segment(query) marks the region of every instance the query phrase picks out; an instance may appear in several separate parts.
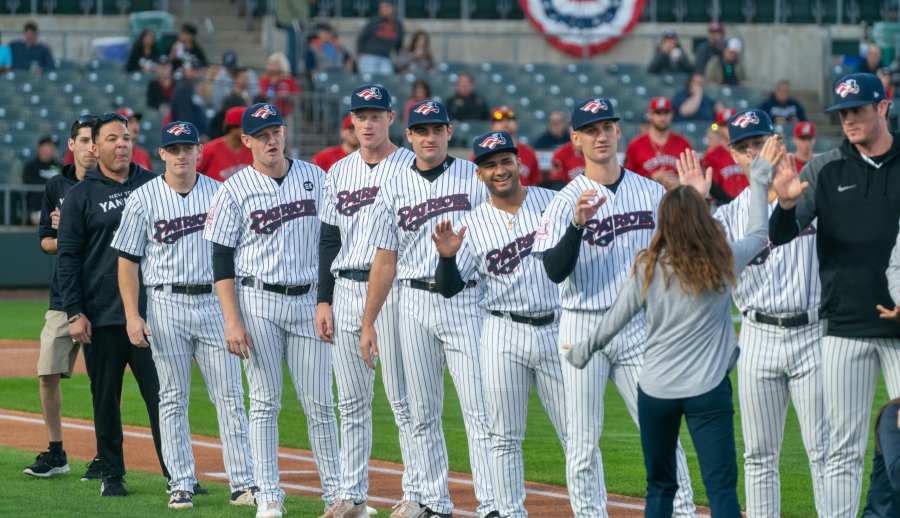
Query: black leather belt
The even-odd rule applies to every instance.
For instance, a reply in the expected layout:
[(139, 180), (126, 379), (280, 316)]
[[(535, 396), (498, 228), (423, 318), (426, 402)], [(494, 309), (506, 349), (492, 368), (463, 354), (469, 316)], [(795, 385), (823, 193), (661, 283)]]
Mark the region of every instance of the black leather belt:
[(503, 318), (508, 318), (516, 323), (526, 324), (538, 327), (545, 326), (551, 324), (555, 321), (555, 314), (552, 313), (540, 316), (532, 317), (513, 313), (496, 311), (488, 311), (491, 315)]
[(246, 277), (241, 280), (241, 286), (253, 287), (262, 290), (289, 296), (298, 296), (303, 295), (309, 292), (311, 288), (312, 284), (302, 285), (288, 286), (265, 283), (253, 277)]
[(754, 311), (747, 311), (744, 315), (756, 322), (771, 325), (788, 328), (804, 326), (810, 323), (809, 316), (807, 313), (801, 313), (784, 316), (776, 316)]
[(213, 288), (211, 284), (203, 284), (199, 285), (158, 285), (153, 288), (157, 291), (162, 291), (167, 286), (169, 286), (171, 293), (175, 294), (196, 295), (209, 294), (213, 292)]
[[(437, 283), (415, 279), (408, 279), (401, 282), (409, 287), (434, 293), (439, 293), (439, 289)], [(466, 283), (464, 288), (471, 288), (477, 285), (477, 281), (471, 280)]]
[(339, 270), (338, 273), (338, 277), (358, 282), (368, 282), (369, 278), (369, 270)]

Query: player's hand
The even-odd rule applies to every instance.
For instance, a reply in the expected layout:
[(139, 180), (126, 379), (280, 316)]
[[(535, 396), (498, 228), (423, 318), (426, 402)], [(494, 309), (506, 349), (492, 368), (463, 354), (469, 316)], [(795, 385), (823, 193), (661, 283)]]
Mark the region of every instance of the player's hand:
[(605, 196), (601, 196), (594, 202), (594, 198), (598, 196), (598, 191), (595, 189), (589, 189), (582, 192), (577, 201), (574, 218), (575, 223), (580, 226), (584, 225), (595, 216), (599, 209), (607, 200)]
[(651, 178), (664, 186), (666, 190), (671, 190), (679, 185), (679, 179), (675, 172), (670, 169), (664, 169), (655, 171), (651, 174)]
[(453, 231), (451, 221), (442, 221), (437, 224), (432, 235), (432, 239), (436, 247), (438, 252), (441, 257), (451, 257), (455, 256), (461, 247), (466, 231), (466, 226), (461, 227), (458, 233)]
[(250, 350), (252, 346), (250, 337), (243, 325), (240, 321), (234, 322), (226, 321), (224, 331), (226, 343), (229, 351), (243, 359), (248, 359)]
[(149, 343), (145, 337), (151, 336), (151, 332), (144, 319), (139, 316), (126, 319), (126, 329), (130, 343), (137, 347), (144, 348), (149, 347)]
[(377, 333), (374, 326), (369, 326), (363, 325), (361, 332), (359, 348), (361, 355), (366, 364), (369, 368), (374, 369), (377, 361), (378, 354), (377, 337)]
[(782, 209), (791, 209), (795, 207), (802, 194), (809, 185), (809, 182), (800, 180), (800, 174), (796, 171), (795, 164), (791, 156), (788, 160), (782, 160), (775, 169), (775, 173), (772, 183), (772, 188), (775, 192)]
[(893, 320), (900, 323), (900, 306), (897, 306), (892, 309), (886, 308), (880, 304), (875, 306), (879, 313), (879, 318), (887, 320)]
[(89, 320), (86, 316), (82, 314), (79, 319), (68, 325), (69, 334), (74, 340), (83, 345), (91, 343), (92, 328)]
[(676, 168), (678, 175), (678, 184), (693, 187), (703, 198), (707, 197), (711, 188), (713, 172), (711, 167), (708, 167), (704, 170), (698, 155), (692, 150), (685, 150), (680, 155), (676, 163)]
[(325, 302), (317, 303), (315, 319), (316, 327), (316, 331), (319, 338), (328, 343), (333, 343), (333, 328), (334, 330), (332, 308), (331, 304)]
[(59, 227), (60, 215), (61, 213), (59, 208), (57, 206), (50, 214), (51, 224), (51, 228), (56, 229), (60, 228)]

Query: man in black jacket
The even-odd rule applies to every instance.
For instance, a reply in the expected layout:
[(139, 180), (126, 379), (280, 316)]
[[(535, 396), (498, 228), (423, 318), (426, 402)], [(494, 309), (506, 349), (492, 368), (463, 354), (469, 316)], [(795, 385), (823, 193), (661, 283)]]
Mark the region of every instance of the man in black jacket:
[(830, 433), (825, 473), (827, 502), (821, 517), (857, 516), (870, 416), (879, 369), (883, 370), (890, 398), (900, 397), (900, 323), (879, 317), (877, 306), (893, 307), (885, 273), (897, 235), (900, 212), (900, 140), (889, 132), (886, 118), (890, 103), (878, 78), (873, 74), (858, 73), (845, 76), (835, 84), (833, 105), (826, 111), (839, 113), (845, 139), (839, 148), (815, 157), (797, 177), (773, 182), (780, 202), (770, 218), (770, 239), (776, 245), (786, 243), (798, 235), (800, 230), (817, 217), (817, 249), (822, 287), (821, 317), (827, 320), (826, 336), (823, 341), (822, 366), (826, 410)]
[(125, 472), (122, 443), (123, 439), (120, 409), (123, 374), (127, 364), (136, 378), (149, 415), (153, 437), (163, 474), (169, 478), (161, 457), (158, 421), (159, 384), (150, 349), (131, 345), (126, 332), (123, 308), (118, 289), (116, 274), (117, 253), (110, 245), (127, 198), (133, 190), (154, 178), (153, 174), (131, 162), (133, 145), (125, 117), (114, 113), (102, 115), (92, 129), (93, 148), (98, 161), (97, 168), (87, 172), (84, 179), (69, 190), (61, 214), (58, 240), (59, 258), (57, 274), (69, 325), (69, 334), (83, 346), (92, 393), (95, 430), (100, 455), (105, 461), (101, 496), (127, 496), (123, 480)]

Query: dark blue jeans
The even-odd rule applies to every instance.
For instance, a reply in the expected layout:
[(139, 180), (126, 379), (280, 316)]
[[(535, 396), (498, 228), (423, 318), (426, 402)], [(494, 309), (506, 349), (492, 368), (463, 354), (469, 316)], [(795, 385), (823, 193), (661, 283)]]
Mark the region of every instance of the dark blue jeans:
[(673, 502), (677, 487), (676, 476), (676, 444), (683, 415), (686, 420), (697, 454), (713, 518), (742, 518), (737, 496), (737, 465), (734, 439), (732, 389), (730, 381), (727, 375), (718, 386), (706, 393), (693, 397), (678, 399), (660, 399), (648, 395), (638, 388), (638, 410), (642, 447), (647, 476), (647, 486), (645, 518), (671, 518), (673, 511)]

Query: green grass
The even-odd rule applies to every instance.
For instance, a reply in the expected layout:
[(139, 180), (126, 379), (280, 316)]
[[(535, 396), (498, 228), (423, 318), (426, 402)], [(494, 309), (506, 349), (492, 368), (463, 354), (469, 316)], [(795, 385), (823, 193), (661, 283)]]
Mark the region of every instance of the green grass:
[[(0, 516), (13, 516), (21, 518), (41, 518), (49, 516), (82, 517), (150, 517), (169, 516), (246, 518), (253, 515), (253, 508), (232, 506), (228, 504), (229, 488), (223, 484), (204, 481), (204, 485), (211, 494), (194, 497), (195, 508), (189, 511), (174, 511), (167, 508), (167, 497), (164, 492), (165, 484), (162, 476), (131, 470), (125, 479), (130, 493), (127, 498), (103, 498), (99, 496), (99, 482), (79, 482), (80, 463), (70, 463), (75, 471), (63, 476), (45, 480), (26, 476), (21, 473), (22, 469), (33, 461), (33, 453), (0, 446), (0, 480), (5, 498), (0, 499)], [(284, 504), (291, 516), (318, 516), (323, 510), (322, 501), (317, 499), (290, 495)]]
[[(640, 497), (644, 494), (645, 478), (638, 432), (614, 386), (610, 383), (605, 398), (605, 424), (601, 447), (605, 466), (607, 486), (610, 492)], [(789, 518), (811, 518), (815, 516), (807, 458), (802, 444), (795, 414), (791, 408), (788, 417), (781, 459), (782, 515)], [(565, 485), (564, 456), (551, 425), (533, 392), (528, 411), (528, 428), (524, 445), (526, 478), (534, 481)], [(397, 462), (401, 460), (396, 428), (379, 378), (375, 383), (373, 454), (375, 458)], [(448, 447), (451, 469), (470, 472), (464, 428), (455, 390), (448, 376), (446, 387), (444, 426)], [(285, 374), (285, 387), (280, 426), (282, 446), (308, 448), (305, 419), (288, 378)], [(0, 379), (0, 407), (40, 413), (36, 378), (31, 378)], [(199, 372), (195, 367), (192, 384), (190, 417), (192, 432), (217, 437), (217, 429), (214, 410), (207, 397)], [(85, 375), (77, 376), (63, 382), (63, 412), (67, 416), (91, 419), (89, 382)], [(128, 424), (148, 426), (147, 415), (132, 376), (128, 375), (124, 386), (122, 411), (123, 421)], [(707, 501), (689, 434), (683, 429), (682, 438), (690, 462), (696, 501), (701, 504)], [(16, 320), (5, 314), (8, 306), (23, 304), (17, 301), (13, 304), (0, 302), (0, 322), (20, 321), (24, 329), (40, 330), (40, 315), (36, 328), (25, 312), (16, 310), (20, 315)], [(738, 455), (744, 450), (740, 433), (740, 415), (735, 413)], [(883, 384), (879, 383), (875, 399), (876, 406), (887, 400)], [(743, 502), (743, 479), (741, 475), (739, 490)], [(6, 337), (5, 327), (0, 327), (0, 338)], [(867, 458), (866, 488), (868, 484), (869, 462)], [(734, 407), (739, 412), (736, 389)], [(738, 464), (742, 475), (742, 462), (740, 458)]]
[(26, 300), (4, 301), (0, 302), (0, 339), (18, 339), (22, 340), (31, 339), (37, 340), (44, 323), (44, 315), (48, 308), (48, 300), (44, 298), (39, 300)]

